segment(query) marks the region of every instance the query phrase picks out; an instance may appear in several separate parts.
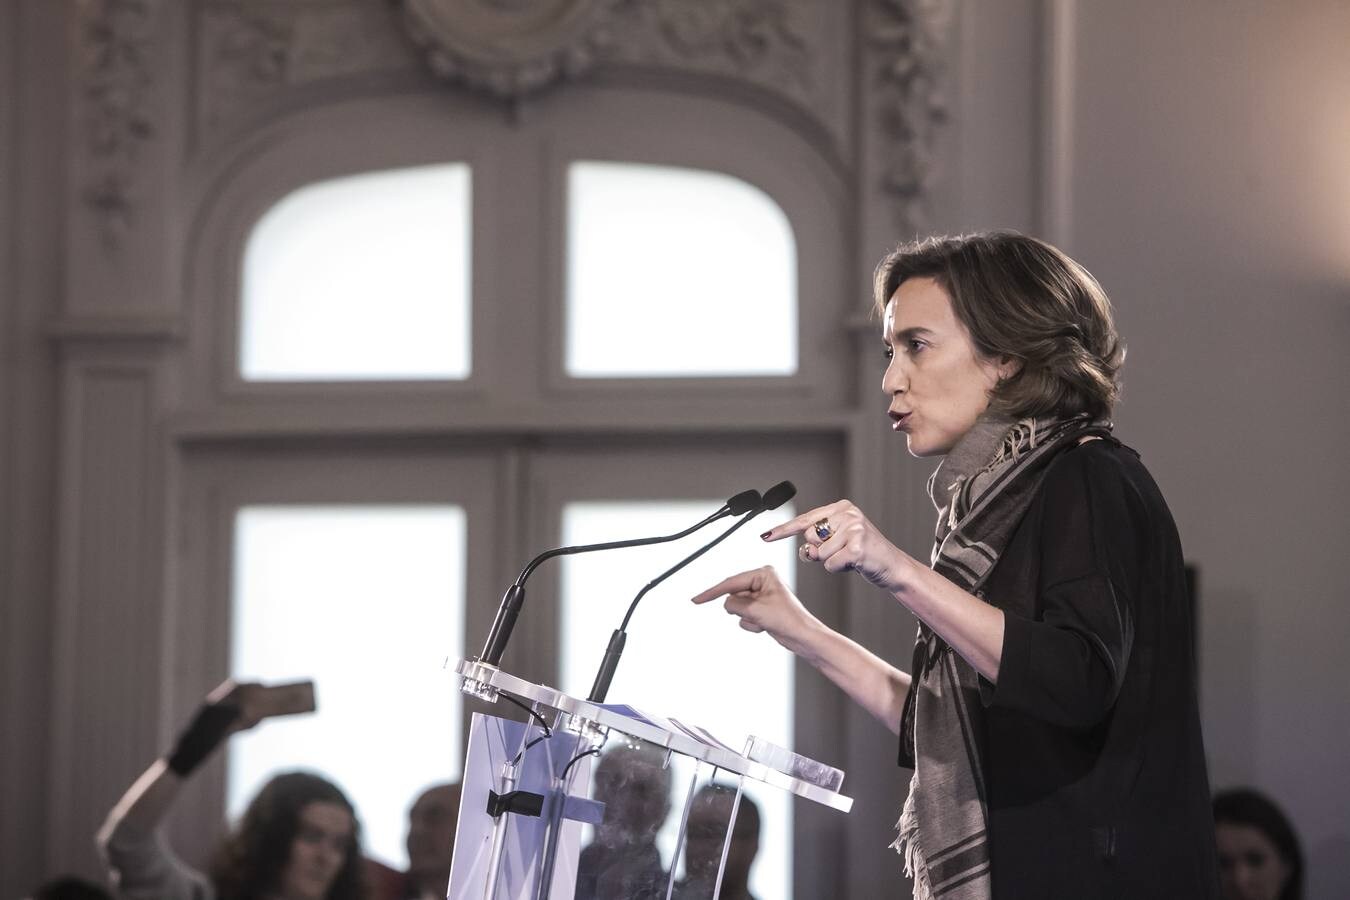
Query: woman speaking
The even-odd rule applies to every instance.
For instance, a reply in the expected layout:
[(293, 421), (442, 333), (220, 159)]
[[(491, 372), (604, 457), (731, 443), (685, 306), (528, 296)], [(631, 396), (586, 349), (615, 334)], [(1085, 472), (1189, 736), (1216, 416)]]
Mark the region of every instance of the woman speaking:
[(887, 363), (882, 381), (893, 429), (904, 434), (911, 455), (942, 458), (927, 486), (938, 515), (930, 568), (898, 549), (848, 499), (817, 507), (763, 534), (766, 541), (801, 537), (800, 557), (835, 573), (854, 572), (908, 608), (921, 623), (908, 674), (820, 623), (767, 567), (731, 576), (693, 599), (700, 604), (722, 596), (745, 630), (766, 633), (814, 666), (900, 737), (899, 762), (915, 770), (894, 846), (903, 854), (918, 898), (1217, 898), (1216, 853), (1195, 689), (1191, 615), (1178, 534), (1160, 491), (1136, 454), (1112, 436), (1110, 419), (1124, 353), (1104, 291), (1081, 266), (1041, 240), (998, 232), (918, 242), (898, 248), (879, 264), (874, 285)]

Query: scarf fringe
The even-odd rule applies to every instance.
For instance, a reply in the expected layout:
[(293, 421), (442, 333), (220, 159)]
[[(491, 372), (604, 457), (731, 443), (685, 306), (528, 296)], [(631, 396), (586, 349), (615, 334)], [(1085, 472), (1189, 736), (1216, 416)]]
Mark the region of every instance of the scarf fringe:
[(1010, 459), (1014, 464), (1026, 453), (1037, 448), (1045, 436), (1045, 424), (1033, 417), (1020, 420), (1012, 426), (994, 457), (983, 471), (988, 471)]
[(911, 781), (910, 791), (903, 808), (901, 816), (896, 826), (899, 832), (896, 839), (890, 846), (903, 856), (905, 867), (905, 874), (914, 882), (913, 900), (928, 900), (933, 896), (930, 882), (928, 869), (918, 842), (919, 826), (914, 799), (917, 786), (917, 771)]
[[(946, 506), (948, 531), (955, 530), (959, 523), (959, 513), (963, 511), (963, 504), (959, 501), (963, 490), (979, 476), (989, 473), (1006, 462), (1017, 463), (1024, 454), (1036, 448), (1044, 438), (1047, 429), (1033, 417), (1020, 420), (1009, 429), (992, 459), (977, 472), (957, 478), (950, 489), (950, 496)], [(964, 506), (968, 508), (968, 501)]]

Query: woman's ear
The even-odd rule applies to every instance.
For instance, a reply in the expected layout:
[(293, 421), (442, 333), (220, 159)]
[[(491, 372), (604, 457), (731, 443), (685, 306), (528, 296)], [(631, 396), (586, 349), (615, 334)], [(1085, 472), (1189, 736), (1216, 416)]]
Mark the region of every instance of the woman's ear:
[(1022, 367), (1022, 361), (1007, 355), (999, 357), (997, 368), (1000, 382), (1005, 382), (1009, 380), (1021, 371)]

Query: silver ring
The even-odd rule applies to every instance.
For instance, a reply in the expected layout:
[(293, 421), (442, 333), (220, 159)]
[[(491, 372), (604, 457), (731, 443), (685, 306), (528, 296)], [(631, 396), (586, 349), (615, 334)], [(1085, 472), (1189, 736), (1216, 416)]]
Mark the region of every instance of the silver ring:
[(823, 518), (813, 523), (813, 528), (817, 537), (823, 542), (828, 540), (832, 535), (832, 530), (828, 520)]

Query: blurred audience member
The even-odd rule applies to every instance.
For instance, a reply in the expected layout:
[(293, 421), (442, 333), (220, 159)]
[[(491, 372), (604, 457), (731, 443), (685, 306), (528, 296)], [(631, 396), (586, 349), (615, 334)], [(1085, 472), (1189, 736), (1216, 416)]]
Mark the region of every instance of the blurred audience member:
[[(720, 784), (708, 784), (699, 789), (693, 800), (687, 821), (684, 857), (685, 861), (685, 878), (677, 885), (674, 895), (679, 900), (694, 900), (713, 896), (736, 796), (735, 789)], [(759, 848), (760, 814), (757, 805), (746, 795), (742, 793), (723, 872), (719, 900), (755, 900), (749, 890), (750, 872)]]
[(406, 842), (409, 864), (403, 897), (412, 900), (444, 900), (447, 894), (457, 822), (461, 798), (461, 786), (457, 783), (443, 783), (428, 788), (418, 797), (410, 809)]
[(1234, 789), (1216, 793), (1213, 804), (1222, 889), (1226, 900), (1303, 900), (1304, 864), (1299, 842), (1290, 821), (1273, 802), (1258, 792), (1248, 789)]
[(407, 881), (405, 873), (378, 860), (367, 857), (364, 861), (365, 879), (369, 889), (370, 900), (404, 900)]
[(339, 788), (320, 776), (295, 771), (274, 777), (254, 797), (237, 828), (222, 842), (207, 877), (179, 860), (166, 843), (161, 826), (187, 777), (232, 733), (252, 727), (262, 718), (256, 700), (260, 686), (226, 682), (210, 694), (169, 755), (154, 762), (117, 802), (97, 838), (121, 897), (137, 900), (368, 900), (359, 841), (359, 825), (353, 806)]
[(665, 897), (668, 878), (655, 839), (669, 812), (671, 779), (662, 753), (647, 745), (621, 744), (605, 754), (597, 765), (594, 780), (593, 798), (605, 804), (603, 821), (596, 828), (594, 841), (581, 851), (578, 867), (576, 900), (646, 900)]
[(45, 882), (27, 900), (113, 900), (113, 896), (103, 887), (83, 879), (72, 877), (64, 877)]

